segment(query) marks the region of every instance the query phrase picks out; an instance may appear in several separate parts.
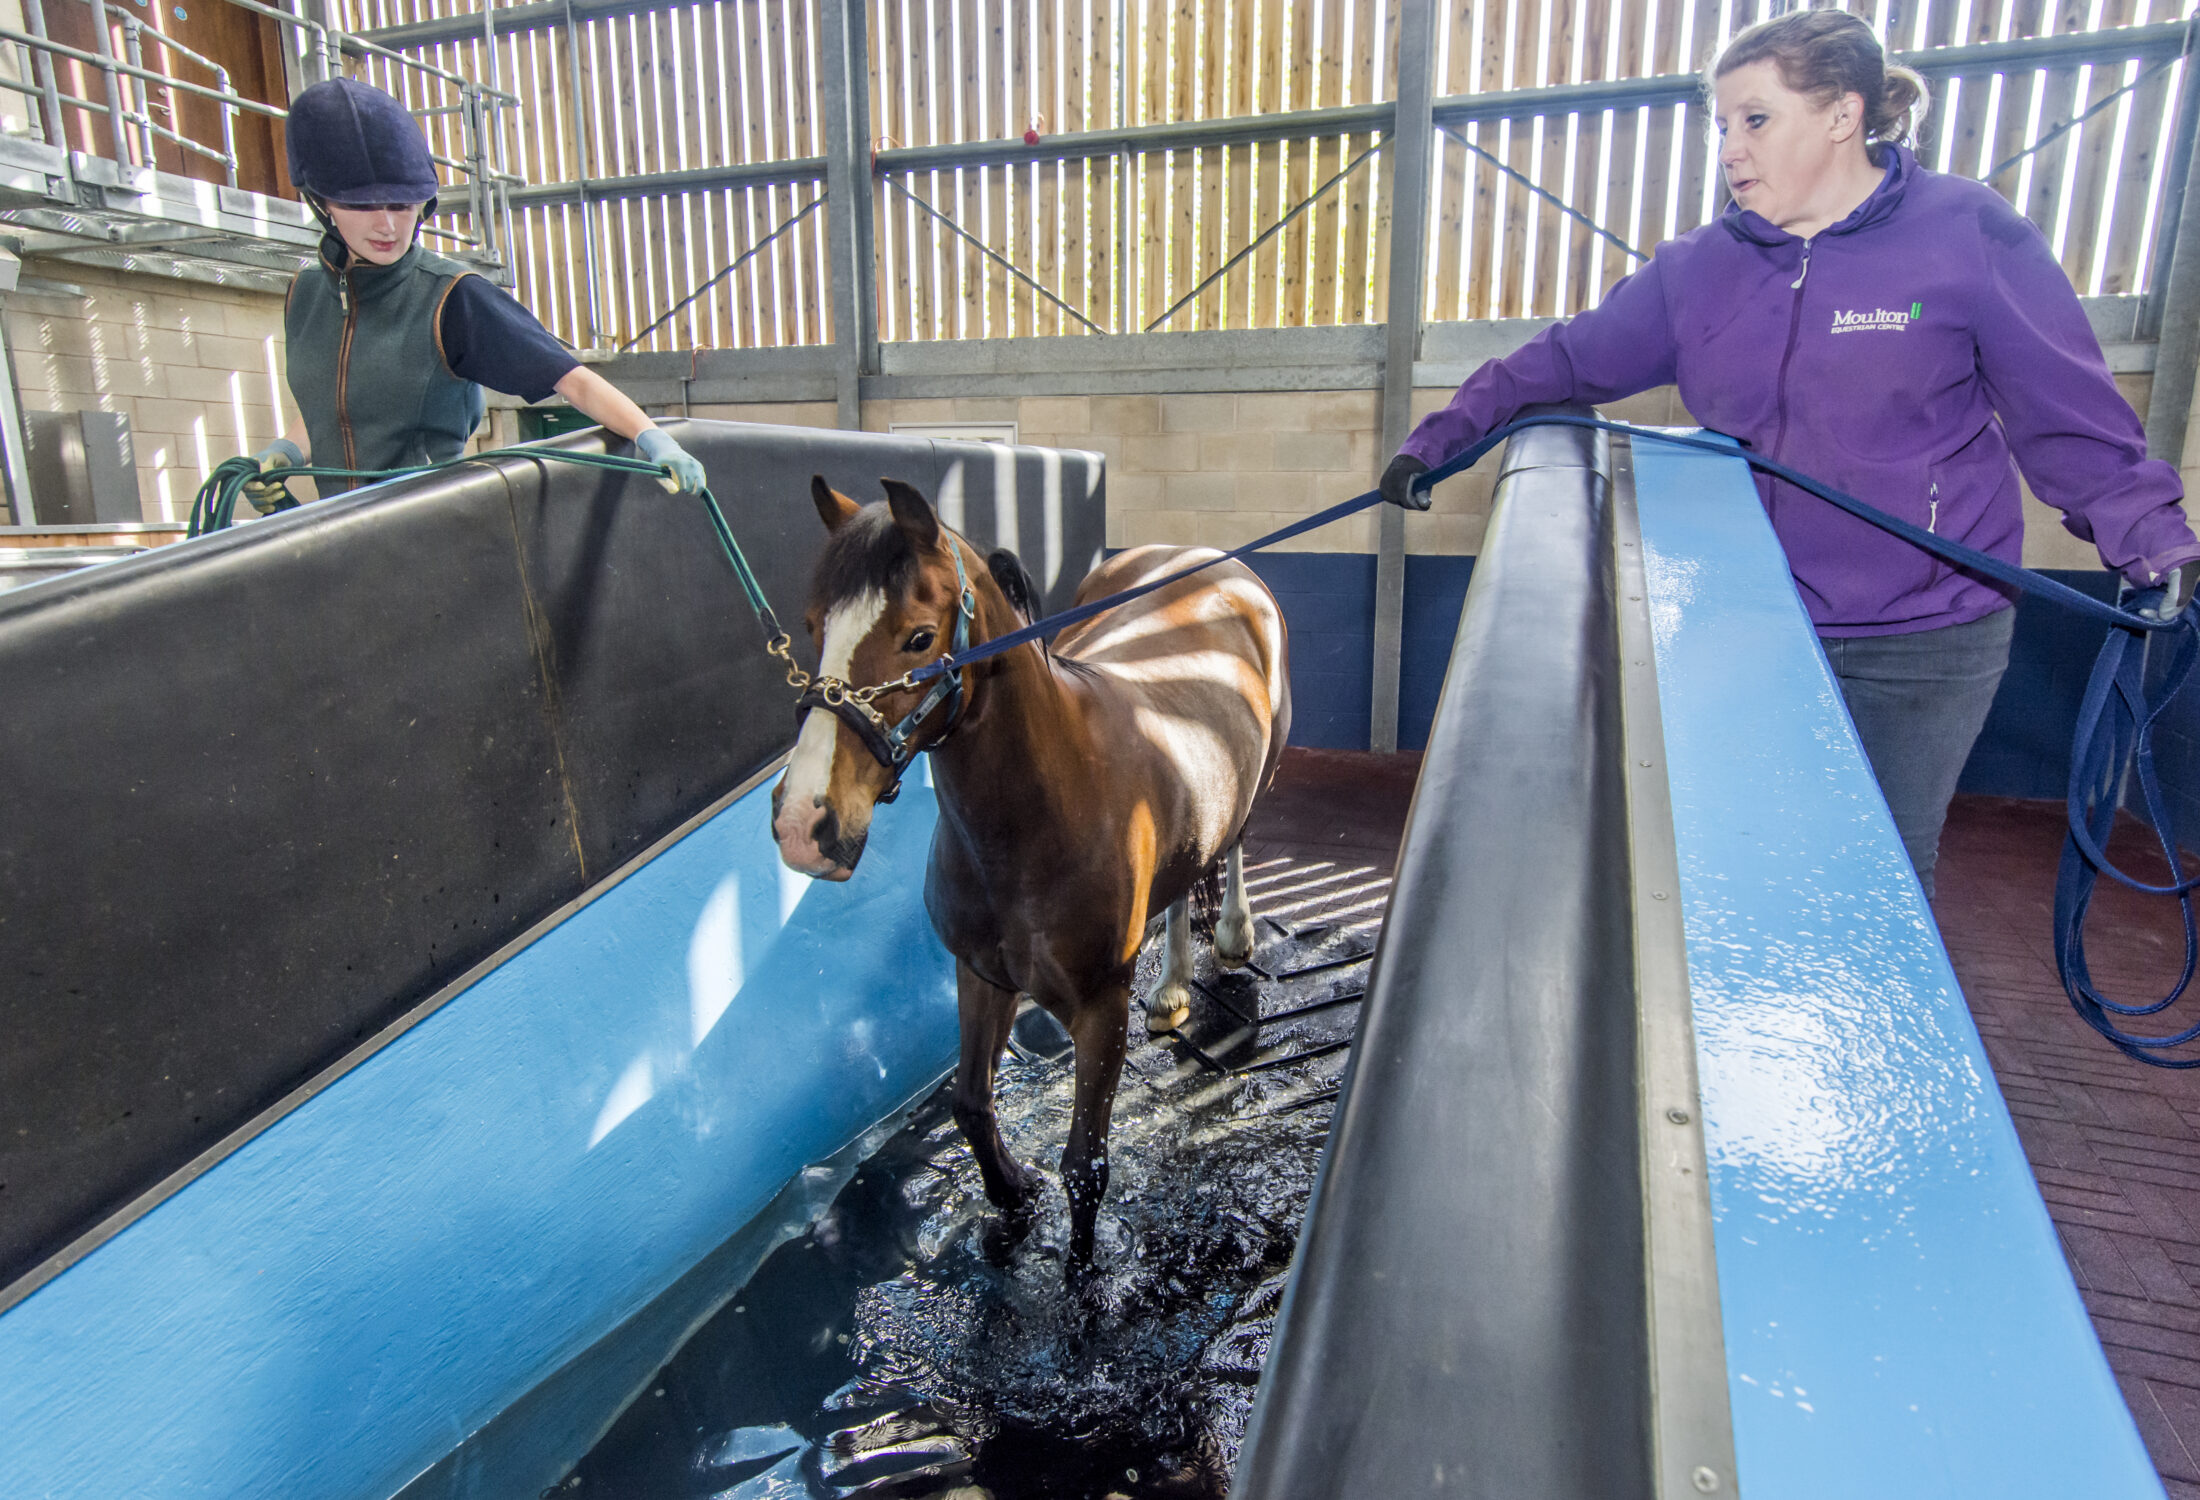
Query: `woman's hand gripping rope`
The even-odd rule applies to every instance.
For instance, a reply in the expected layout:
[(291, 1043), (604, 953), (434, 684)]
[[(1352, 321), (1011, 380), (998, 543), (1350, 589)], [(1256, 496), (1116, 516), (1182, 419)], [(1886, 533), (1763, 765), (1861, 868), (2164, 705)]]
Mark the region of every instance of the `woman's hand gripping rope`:
[(258, 475), (244, 483), (242, 493), (257, 513), (263, 517), (295, 506), (300, 502), (288, 492), (284, 479), (276, 471), (305, 468), (305, 455), (296, 443), (287, 438), (277, 438), (274, 442), (250, 456)]
[(660, 466), (666, 474), (657, 481), (670, 493), (700, 494), (707, 485), (707, 476), (702, 464), (659, 428), (649, 427), (642, 430), (634, 440), (638, 450), (648, 462)]
[(2193, 599), (2196, 582), (2200, 582), (2200, 560), (2180, 564), (2148, 586), (2126, 581), (2119, 603), (2143, 619), (2162, 624), (2174, 621)]

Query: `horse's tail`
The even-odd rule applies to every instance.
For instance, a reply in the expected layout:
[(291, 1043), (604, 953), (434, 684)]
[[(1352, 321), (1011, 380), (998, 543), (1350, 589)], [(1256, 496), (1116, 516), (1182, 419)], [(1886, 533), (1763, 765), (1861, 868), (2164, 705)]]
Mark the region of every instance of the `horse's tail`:
[(1225, 858), (1219, 856), (1194, 881), (1189, 892), (1189, 912), (1195, 935), (1203, 941), (1212, 943), (1222, 907)]

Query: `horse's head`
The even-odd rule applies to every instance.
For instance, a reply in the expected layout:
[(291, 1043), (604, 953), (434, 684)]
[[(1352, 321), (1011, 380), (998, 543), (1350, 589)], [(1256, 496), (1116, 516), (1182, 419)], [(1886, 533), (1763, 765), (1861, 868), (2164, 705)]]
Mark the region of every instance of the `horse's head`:
[[(982, 570), (959, 564), (962, 546), (915, 488), (896, 480), (883, 480), (887, 501), (861, 506), (817, 478), (812, 479), (812, 498), (830, 535), (814, 575), (805, 621), (821, 660), (817, 686), (808, 697), (839, 695), (806, 711), (787, 771), (773, 793), (774, 837), (787, 866), (822, 879), (846, 880), (862, 854), (876, 803), (898, 785), (902, 767), (889, 763), (886, 730), (901, 730), (910, 754), (942, 735), (959, 705), (952, 697), (941, 699), (915, 723), (903, 722), (925, 701), (930, 684), (900, 685), (906, 674), (950, 652), (961, 612), (972, 606)], [(860, 690), (895, 682), (863, 704), (846, 700), (844, 689)]]

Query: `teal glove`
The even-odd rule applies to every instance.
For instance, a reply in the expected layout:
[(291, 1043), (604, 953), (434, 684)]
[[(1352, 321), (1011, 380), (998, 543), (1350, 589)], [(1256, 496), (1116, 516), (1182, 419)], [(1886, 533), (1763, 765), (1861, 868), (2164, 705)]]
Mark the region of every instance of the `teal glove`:
[[(264, 517), (285, 509), (294, 508), (298, 503), (280, 479), (265, 478), (247, 481), (241, 492), (258, 514)], [(306, 467), (305, 455), (298, 445), (286, 438), (280, 438), (251, 456), (262, 472)]]
[(646, 460), (667, 469), (669, 473), (657, 482), (670, 493), (700, 493), (709, 483), (704, 467), (661, 429), (651, 427), (643, 430), (635, 439), (636, 447)]

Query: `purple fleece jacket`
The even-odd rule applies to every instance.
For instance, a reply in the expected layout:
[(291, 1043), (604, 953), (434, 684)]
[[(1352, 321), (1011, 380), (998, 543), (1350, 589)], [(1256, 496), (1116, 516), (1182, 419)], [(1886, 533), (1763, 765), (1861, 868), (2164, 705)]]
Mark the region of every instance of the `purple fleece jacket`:
[[(1891, 513), (2012, 562), (2021, 562), (2022, 516), (2017, 468), (2111, 567), (2142, 583), (2200, 554), (2180, 509), (2181, 482), (2169, 464), (2145, 458), (2142, 426), (2116, 388), (2075, 293), (2036, 228), (1982, 183), (1920, 169), (1910, 151), (1896, 147), (1881, 184), (1853, 214), (1806, 242), (1732, 206), (1721, 219), (1660, 246), (1651, 262), (1612, 287), (1601, 303), (1476, 371), (1447, 406), (1421, 422), (1400, 450), (1434, 466), (1535, 403), (1610, 400), (1672, 382), (1698, 422)], [(2005, 606), (2006, 594), (1791, 486), (1759, 475), (1757, 483), (1807, 609), (1823, 635), (1894, 634), (1968, 622)]]

